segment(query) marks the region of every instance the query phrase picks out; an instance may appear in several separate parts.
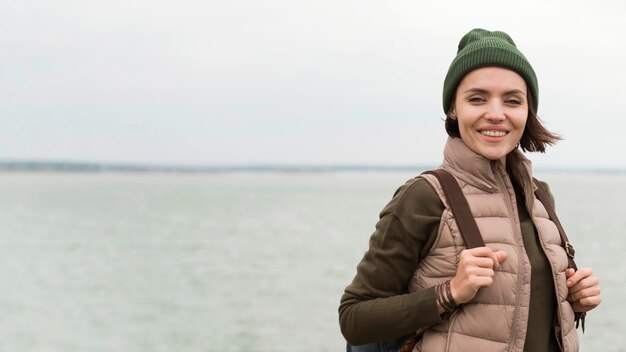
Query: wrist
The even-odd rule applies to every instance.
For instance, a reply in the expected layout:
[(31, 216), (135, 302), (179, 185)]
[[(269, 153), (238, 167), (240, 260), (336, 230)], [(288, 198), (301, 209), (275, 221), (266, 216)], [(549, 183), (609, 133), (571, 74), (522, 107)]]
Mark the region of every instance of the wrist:
[(448, 313), (454, 311), (459, 306), (454, 299), (452, 294), (450, 280), (448, 280), (440, 284), (435, 287), (436, 294), (438, 307), (438, 310), (440, 314), (444, 313)]

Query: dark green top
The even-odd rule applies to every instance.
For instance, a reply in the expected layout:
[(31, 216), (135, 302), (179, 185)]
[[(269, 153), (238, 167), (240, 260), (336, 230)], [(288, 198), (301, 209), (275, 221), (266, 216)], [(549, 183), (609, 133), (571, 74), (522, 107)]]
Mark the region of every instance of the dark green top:
[[(524, 204), (524, 198), (520, 187), (513, 182), (524, 245), (531, 265), (531, 289), (528, 331), (523, 351), (559, 351), (553, 328), (553, 322), (556, 317), (556, 296), (551, 268), (548, 260), (541, 247), (536, 229)], [(544, 187), (548, 189), (547, 184), (543, 183)]]
[[(339, 307), (339, 316), (342, 333), (350, 344), (357, 345), (392, 339), (413, 333), (419, 328), (442, 322), (438, 313), (434, 288), (414, 293), (408, 293), (408, 283), (420, 261), (429, 251), (436, 237), (441, 217), (445, 208), (432, 186), (423, 178), (414, 178), (401, 187), (380, 214), (380, 218), (370, 239), (368, 250), (357, 267), (357, 273), (351, 284), (346, 288)], [(532, 351), (558, 351), (552, 325), (556, 309), (556, 298), (549, 263), (538, 242), (536, 230), (525, 208), (520, 190), (515, 187), (524, 244), (532, 267), (529, 321), (525, 350)]]

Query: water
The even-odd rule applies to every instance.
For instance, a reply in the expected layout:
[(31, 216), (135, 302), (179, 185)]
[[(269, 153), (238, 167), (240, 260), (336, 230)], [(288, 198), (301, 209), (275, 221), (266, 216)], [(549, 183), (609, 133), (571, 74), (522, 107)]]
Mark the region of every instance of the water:
[[(337, 306), (344, 287), (351, 281), (380, 211), (397, 187), (416, 173), (335, 172), (331, 173), (114, 174), (0, 174), (0, 278), (0, 351), (341, 351), (346, 347), (337, 324)], [(626, 175), (548, 173), (537, 175), (549, 182), (557, 201), (557, 210), (577, 250), (579, 266), (591, 266), (601, 279), (603, 305), (589, 314), (586, 333), (581, 336), (581, 351), (626, 351), (626, 309), (621, 300), (626, 295), (624, 246)]]

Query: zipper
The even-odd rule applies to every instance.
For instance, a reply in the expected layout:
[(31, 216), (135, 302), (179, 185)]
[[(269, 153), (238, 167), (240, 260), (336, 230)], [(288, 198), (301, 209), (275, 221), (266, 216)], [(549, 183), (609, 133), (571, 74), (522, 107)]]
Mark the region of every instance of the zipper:
[(519, 271), (520, 269), (523, 273), (524, 267), (524, 263), (523, 258), (524, 254), (522, 250), (523, 245), (520, 245), (516, 225), (515, 227), (516, 219), (512, 201), (514, 201), (509, 194), (508, 189), (499, 168), (500, 162), (495, 160), (494, 174), (496, 174), (500, 189), (503, 195), (505, 203), (507, 206), (509, 218), (518, 256), (518, 268), (516, 290), (515, 308), (513, 318), (511, 329), (511, 336), (509, 344), (508, 351), (512, 351), (517, 337), (519, 314), (520, 316), (521, 294), (523, 275)]

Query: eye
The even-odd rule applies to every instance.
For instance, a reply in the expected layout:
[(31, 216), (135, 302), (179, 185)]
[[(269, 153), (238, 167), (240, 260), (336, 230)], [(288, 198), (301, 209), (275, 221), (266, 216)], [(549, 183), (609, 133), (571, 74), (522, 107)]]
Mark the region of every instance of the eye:
[(508, 99), (505, 101), (507, 104), (514, 105), (521, 105), (522, 103), (522, 101), (518, 99)]
[(472, 103), (480, 103), (485, 101), (487, 100), (482, 97), (478, 96), (474, 96), (469, 98), (466, 100)]

